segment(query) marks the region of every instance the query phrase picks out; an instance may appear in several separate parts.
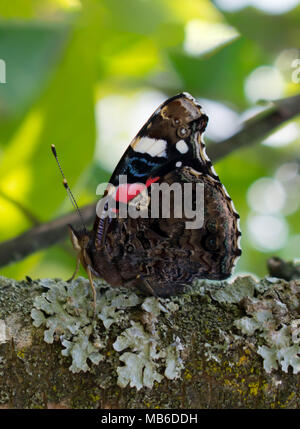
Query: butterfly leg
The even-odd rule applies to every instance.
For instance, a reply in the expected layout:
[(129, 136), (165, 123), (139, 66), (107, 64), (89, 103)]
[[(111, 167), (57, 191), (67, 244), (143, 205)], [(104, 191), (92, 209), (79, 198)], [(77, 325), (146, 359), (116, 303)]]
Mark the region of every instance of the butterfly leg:
[[(153, 289), (150, 283), (149, 282), (143, 275), (139, 274), (137, 277), (137, 279), (142, 279), (143, 283), (145, 287), (151, 295), (158, 299), (160, 298)], [(164, 310), (168, 315), (169, 311), (170, 310), (167, 310), (165, 306), (160, 302), (160, 304)]]
[(67, 280), (66, 280), (68, 283), (72, 281), (75, 277), (78, 272), (80, 264), (80, 256), (78, 255), (77, 257), (75, 270), (72, 276)]
[(158, 296), (155, 292), (151, 286), (149, 282), (143, 275), (139, 274), (136, 277), (137, 280), (141, 279), (143, 282), (143, 284), (149, 293), (156, 298), (158, 298)]
[(90, 268), (91, 267), (87, 266), (86, 270), (90, 284), (92, 289), (93, 297), (93, 319), (97, 318), (96, 317), (96, 290), (93, 281), (92, 273)]

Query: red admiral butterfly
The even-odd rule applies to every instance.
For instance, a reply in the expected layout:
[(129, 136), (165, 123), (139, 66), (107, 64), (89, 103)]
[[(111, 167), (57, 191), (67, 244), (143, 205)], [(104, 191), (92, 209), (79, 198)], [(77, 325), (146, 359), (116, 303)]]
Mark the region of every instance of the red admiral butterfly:
[[(95, 290), (93, 286), (93, 276), (101, 277), (113, 286), (136, 287), (154, 295), (164, 297), (180, 293), (186, 285), (198, 278), (221, 280), (229, 277), (236, 260), (241, 254), (239, 246), (239, 217), (228, 194), (219, 179), (206, 153), (202, 137), (207, 125), (208, 119), (195, 99), (189, 93), (182, 93), (166, 100), (151, 116), (128, 147), (111, 176), (110, 182), (104, 194), (105, 198), (110, 197), (116, 204), (114, 209), (108, 209), (108, 200), (98, 208), (93, 228), (90, 232), (85, 229), (77, 230), (70, 226), (71, 237), (74, 248), (78, 251), (78, 258), (86, 270), (93, 289), (95, 302)], [(179, 204), (183, 204), (186, 189), (183, 185), (190, 184), (191, 207), (195, 208), (198, 202), (196, 188), (200, 183), (204, 188), (202, 207), (204, 219), (201, 227), (188, 229), (185, 224), (189, 219), (184, 213), (180, 218), (172, 214), (168, 217), (162, 215), (162, 210), (157, 217), (151, 216), (154, 184), (160, 185), (165, 184), (171, 186), (176, 183), (183, 187), (183, 194)], [(123, 206), (134, 207), (148, 216), (122, 217), (120, 213)], [(173, 209), (177, 204), (174, 193), (170, 192), (170, 204)], [(125, 176), (127, 180), (124, 184), (120, 179)], [(163, 203), (161, 196), (156, 202)], [(70, 191), (65, 181), (65, 187)]]

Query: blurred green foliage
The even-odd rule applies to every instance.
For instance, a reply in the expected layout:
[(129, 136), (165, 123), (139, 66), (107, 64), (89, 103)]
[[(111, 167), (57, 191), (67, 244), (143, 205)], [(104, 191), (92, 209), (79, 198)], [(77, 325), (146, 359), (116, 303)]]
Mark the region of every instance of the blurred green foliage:
[[(114, 94), (130, 98), (133, 94), (151, 90), (160, 91), (167, 97), (184, 90), (195, 96), (219, 102), (240, 114), (252, 106), (245, 90), (245, 83), (251, 73), (260, 66), (280, 67), (281, 53), (299, 48), (300, 32), (300, 6), (284, 14), (272, 16), (251, 8), (245, 8), (231, 13), (219, 10), (210, 0), (187, 0), (183, 2), (171, 0), (67, 0), (5, 0), (0, 4), (0, 58), (6, 62), (6, 83), (0, 85), (0, 241), (12, 238), (32, 226), (31, 220), (6, 196), (14, 199), (25, 207), (42, 223), (72, 209), (62, 187), (59, 173), (50, 152), (50, 144), (55, 144), (69, 181), (80, 206), (95, 200), (96, 185), (109, 178), (110, 172), (96, 154), (96, 141), (101, 146), (102, 137), (96, 125), (96, 108), (98, 101)], [(276, 253), (283, 257), (300, 256), (291, 252), (290, 241), (300, 236), (299, 207), (290, 214), (280, 214), (286, 223), (289, 232), (284, 244), (273, 250), (259, 248), (253, 241), (247, 224), (251, 208), (247, 200), (247, 193), (250, 186), (262, 177), (273, 177), (277, 169), (284, 163), (299, 162), (299, 134), (290, 144), (275, 146), (256, 146), (238, 151), (217, 163), (216, 169), (232, 198), (241, 217), (243, 255), (237, 267), (238, 271), (251, 271), (260, 275), (265, 273), (265, 261), (269, 255)], [(14, 278), (52, 276), (68, 277), (75, 266), (75, 257), (68, 242), (33, 255), (21, 262), (2, 269), (1, 273)], [(232, 26), (238, 36), (223, 40), (195, 54), (188, 49), (188, 26), (192, 21), (201, 24)], [(283, 97), (299, 92), (300, 85), (292, 82), (290, 73), (283, 72), (284, 84)], [(198, 34), (199, 44), (200, 49), (202, 34)]]

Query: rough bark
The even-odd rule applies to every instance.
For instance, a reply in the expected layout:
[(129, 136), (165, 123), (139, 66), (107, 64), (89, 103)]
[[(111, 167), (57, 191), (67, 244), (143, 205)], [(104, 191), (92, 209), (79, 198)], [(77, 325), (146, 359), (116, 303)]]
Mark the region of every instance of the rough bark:
[[(70, 370), (71, 356), (62, 356), (62, 333), (57, 326), (52, 332), (54, 339), (52, 345), (44, 341), (45, 326), (33, 327), (32, 310), (35, 302), (35, 311), (48, 317), (53, 310), (45, 311), (46, 305), (53, 304), (51, 296), (37, 304), (41, 293), (47, 293), (55, 285), (70, 290), (81, 282), (88, 294), (81, 300), (70, 292), (66, 301), (77, 307), (72, 320), (82, 316), (82, 301), (91, 304), (91, 297), (87, 282), (81, 278), (69, 284), (53, 280), (25, 281), (17, 282), (0, 276), (0, 408), (214, 408), (298, 408), (300, 404), (299, 392), (298, 331), (300, 292), (300, 282), (297, 275), (288, 280), (281, 280), (274, 277), (256, 280), (252, 277), (237, 277), (233, 283), (200, 281), (180, 296), (165, 300), (144, 297), (122, 290), (110, 302), (114, 310), (108, 318), (103, 316), (110, 307), (103, 307), (103, 295), (110, 296), (111, 290), (97, 282), (98, 299), (103, 318), (94, 323), (94, 329), (103, 345), (99, 349), (103, 358), (97, 365), (88, 359), (89, 370), (76, 372)], [(124, 368), (124, 361), (119, 358), (131, 352), (131, 357), (137, 357), (139, 346), (121, 345), (125, 331), (134, 326), (140, 326), (150, 342), (156, 343), (156, 354), (165, 347), (176, 356), (177, 376), (173, 367), (169, 366), (169, 375), (164, 374), (165, 360), (154, 369), (163, 376), (154, 382), (152, 387), (122, 387), (117, 368)], [(273, 348), (277, 360), (270, 361), (270, 354), (265, 358), (258, 351), (269, 351)], [(293, 359), (285, 358), (285, 353), (293, 347), (294, 352)], [(132, 303), (126, 308), (121, 302), (124, 297)], [(70, 312), (61, 296), (57, 301)], [(135, 296), (139, 303), (131, 300)], [(107, 319), (112, 323), (108, 328)]]

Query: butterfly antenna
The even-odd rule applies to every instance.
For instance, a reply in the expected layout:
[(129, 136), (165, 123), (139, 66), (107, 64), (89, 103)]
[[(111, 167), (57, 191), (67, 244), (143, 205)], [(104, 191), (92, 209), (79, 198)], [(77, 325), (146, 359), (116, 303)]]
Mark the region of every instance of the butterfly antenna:
[(70, 200), (73, 206), (77, 212), (81, 221), (84, 230), (86, 233), (86, 227), (83, 220), (82, 215), (79, 209), (78, 205), (72, 192), (68, 184), (67, 180), (65, 176), (58, 158), (56, 149), (54, 144), (52, 144), (51, 147), (52, 152), (55, 158), (62, 176), (63, 178), (63, 185), (65, 188), (68, 194)]

